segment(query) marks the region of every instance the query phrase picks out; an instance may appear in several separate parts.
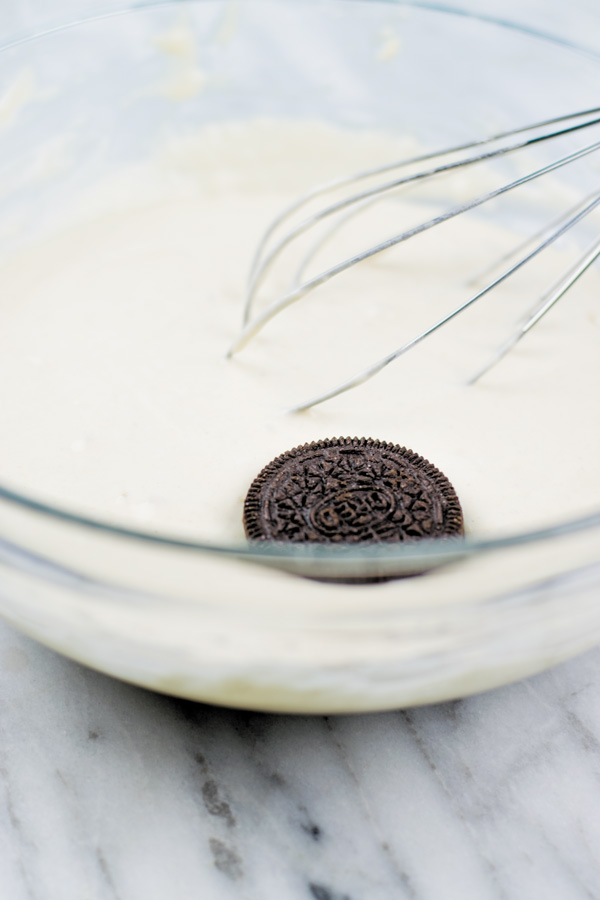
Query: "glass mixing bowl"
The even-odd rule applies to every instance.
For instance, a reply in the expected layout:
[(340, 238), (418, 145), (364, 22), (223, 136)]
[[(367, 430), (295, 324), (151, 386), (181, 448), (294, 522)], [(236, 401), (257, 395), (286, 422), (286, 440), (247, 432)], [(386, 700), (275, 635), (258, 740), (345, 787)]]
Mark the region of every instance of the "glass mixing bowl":
[[(443, 544), (349, 549), (226, 546), (130, 529), (55, 507), (5, 485), (0, 488), (0, 612), (11, 624), (60, 652), (97, 669), (156, 690), (205, 701), (271, 711), (330, 712), (374, 710), (442, 700), (486, 689), (540, 670), (600, 642), (600, 512), (570, 522), (560, 516), (536, 532)], [(198, 0), (187, 3), (146, 3), (118, 15), (100, 16), (14, 41), (0, 52), (0, 80), (9, 88), (2, 107), (0, 227), (4, 258), (52, 232), (64, 209), (107, 173), (151, 155), (163, 133), (188, 135), (203, 124), (262, 116), (320, 120), (349, 128), (412, 133), (425, 147), (443, 147), (480, 136), (490, 122), (495, 131), (596, 105), (600, 61), (592, 53), (549, 38), (466, 14), (395, 2), (250, 0), (241, 4)], [(179, 7), (184, 7), (200, 53), (208, 87), (176, 102), (148, 88), (165, 78), (165, 59), (154, 38), (170, 28)], [(432, 570), (419, 578), (419, 602), (406, 598), (406, 579), (368, 588), (322, 584), (297, 575), (363, 576)], [(401, 37), (401, 53), (390, 53), (385, 65), (375, 63), (377, 39), (393, 27)], [(249, 581), (260, 584), (258, 599), (246, 600)], [(590, 418), (590, 447), (597, 446), (599, 428)], [(586, 177), (586, 164), (562, 179)]]

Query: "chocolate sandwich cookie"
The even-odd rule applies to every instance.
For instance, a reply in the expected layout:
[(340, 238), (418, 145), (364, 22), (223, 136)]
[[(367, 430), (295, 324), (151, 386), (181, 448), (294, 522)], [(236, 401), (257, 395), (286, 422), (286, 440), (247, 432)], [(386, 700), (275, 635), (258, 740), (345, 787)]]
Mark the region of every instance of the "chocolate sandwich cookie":
[(463, 518), (460, 503), (450, 482), (435, 466), (411, 450), (393, 444), (362, 438), (337, 438), (320, 441), (294, 448), (278, 457), (266, 466), (251, 485), (244, 505), (244, 526), (248, 539), (295, 543), (304, 542), (335, 543), (402, 542), (455, 536), (463, 534)]

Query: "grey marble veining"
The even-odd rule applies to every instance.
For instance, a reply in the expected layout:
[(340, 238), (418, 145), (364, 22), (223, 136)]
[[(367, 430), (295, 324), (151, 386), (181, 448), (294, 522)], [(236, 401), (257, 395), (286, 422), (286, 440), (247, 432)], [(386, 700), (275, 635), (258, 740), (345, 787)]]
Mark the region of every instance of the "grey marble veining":
[(530, 900), (580, 900), (600, 897), (600, 650), (536, 678), (467, 700), (408, 711), (350, 717), (298, 717), (265, 715), (214, 708), (156, 695), (115, 681), (67, 661), (2, 625), (0, 645), (0, 897), (13, 900), (363, 900), (418, 898), (422, 900)]

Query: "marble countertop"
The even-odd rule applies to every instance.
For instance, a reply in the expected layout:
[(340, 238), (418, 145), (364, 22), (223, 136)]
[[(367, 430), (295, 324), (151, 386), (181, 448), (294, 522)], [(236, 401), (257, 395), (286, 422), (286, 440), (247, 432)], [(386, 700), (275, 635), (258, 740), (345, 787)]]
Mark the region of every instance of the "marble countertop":
[[(581, 900), (600, 896), (600, 649), (527, 681), (472, 698), (427, 708), (352, 717), (287, 717), (224, 710), (160, 696), (117, 682), (64, 659), (0, 624), (0, 900), (409, 900)], [(574, 39), (582, 35), (600, 45), (598, 0), (573, 0), (568, 4), (545, 0), (468, 0), (462, 6), (523, 21)], [(29, 26), (62, 3), (18, 2), (2, 4), (0, 28)], [(67, 14), (91, 4), (85, 0), (61, 0)], [(108, 8), (126, 5), (120, 0), (105, 0)]]
[(306, 717), (275, 716), (220, 709), (156, 695), (109, 679), (63, 659), (4, 626), (0, 627), (0, 896), (9, 900), (390, 900), (581, 900), (600, 897), (600, 649), (527, 681), (472, 698), (427, 708), (360, 716)]

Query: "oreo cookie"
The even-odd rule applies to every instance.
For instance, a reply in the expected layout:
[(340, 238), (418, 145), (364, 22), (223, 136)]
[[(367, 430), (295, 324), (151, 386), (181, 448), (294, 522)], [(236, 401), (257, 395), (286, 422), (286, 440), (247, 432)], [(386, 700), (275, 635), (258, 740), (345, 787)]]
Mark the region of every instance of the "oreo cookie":
[(449, 480), (432, 464), (411, 450), (389, 443), (363, 438), (335, 438), (299, 446), (279, 456), (266, 466), (250, 486), (244, 506), (244, 525), (247, 537), (253, 541), (344, 543), (402, 542), (459, 536), (463, 534), (463, 516), (459, 500)]

